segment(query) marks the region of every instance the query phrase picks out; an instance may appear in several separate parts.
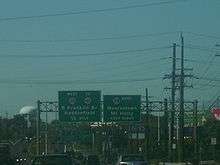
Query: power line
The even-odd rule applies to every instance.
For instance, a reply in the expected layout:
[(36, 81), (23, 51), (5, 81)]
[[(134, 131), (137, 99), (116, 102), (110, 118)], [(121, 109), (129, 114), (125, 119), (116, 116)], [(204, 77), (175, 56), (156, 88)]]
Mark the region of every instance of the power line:
[[(217, 100), (215, 99), (220, 97), (219, 92), (220, 94), (220, 90), (218, 90), (215, 95), (214, 95), (210, 101), (210, 102), (214, 102), (214, 100)], [(210, 104), (209, 107), (211, 106)]]
[(198, 83), (195, 85), (201, 86), (197, 89), (201, 89), (205, 87), (214, 87), (212, 88), (216, 87), (220, 87), (219, 85), (213, 84), (209, 84), (212, 82), (220, 82), (220, 79), (212, 79), (208, 78), (210, 79), (206, 78), (208, 79), (204, 79), (202, 80), (207, 80), (208, 82), (204, 84), (198, 84)]
[[(157, 33), (141, 34), (123, 35), (119, 35), (106, 37), (94, 38), (74, 39), (41, 39), (37, 40), (29, 39), (1, 39), (0, 42), (4, 42), (8, 43), (12, 42), (13, 43), (45, 43), (68, 42), (77, 42), (94, 41), (110, 40), (125, 39), (139, 38), (150, 37), (155, 37), (165, 35), (173, 34), (177, 34), (181, 32), (182, 31), (174, 31), (170, 32), (161, 32)], [(210, 49), (209, 48), (205, 48), (202, 46), (188, 45), (187, 48), (198, 49), (204, 51), (210, 51)], [(220, 37), (211, 36), (203, 34), (199, 34), (191, 32), (183, 32), (186, 33), (192, 34), (200, 36), (205, 36), (209, 38), (213, 38), (220, 39)], [(0, 19), (1, 21), (1, 17)]]
[(184, 61), (188, 62), (197, 63), (202, 64), (200, 63), (207, 64), (207, 61), (198, 60), (192, 59), (184, 59)]
[(196, 89), (200, 89), (206, 87), (220, 87), (220, 85), (214, 84), (196, 84), (201, 87)]
[(54, 80), (17, 80), (13, 79), (9, 80), (5, 79), (0, 79), (0, 84), (7, 84), (28, 85), (28, 84), (33, 85), (57, 85), (80, 84), (100, 84), (117, 83), (125, 83), (136, 82), (140, 82), (153, 81), (161, 79), (161, 78), (156, 77), (154, 78), (145, 78), (129, 79), (125, 79), (105, 80), (101, 81), (95, 80), (72, 80), (74, 81), (68, 80), (60, 80), (62, 81)]
[[(213, 57), (213, 53), (217, 53), (216, 52), (214, 48), (204, 48), (203, 46), (193, 45), (189, 44), (191, 45), (187, 45), (186, 48), (192, 49), (196, 49), (202, 51), (211, 52), (209, 56), (209, 59), (207, 60), (208, 62), (205, 68), (205, 69), (200, 77), (201, 78), (197, 78), (197, 80), (194, 85), (197, 85), (199, 83), (199, 79), (203, 79), (204, 79), (206, 75), (210, 69), (214, 61), (215, 57), (214, 55)], [(209, 80), (210, 81), (205, 84), (208, 85), (209, 85), (211, 81)]]
[[(203, 73), (198, 79), (195, 85), (197, 85), (199, 81), (199, 79), (205, 79), (205, 75), (207, 74), (213, 63), (215, 58), (215, 56), (211, 57), (211, 58), (208, 63), (206, 68), (205, 69)], [(208, 82), (206, 83), (207, 87), (209, 85), (211, 81), (209, 79)]]
[[(153, 68), (153, 66), (151, 66), (156, 64), (152, 62), (159, 62), (164, 61), (170, 58), (165, 57), (161, 58), (157, 58), (149, 60), (143, 60), (140, 62), (136, 63), (132, 62), (132, 65), (130, 65), (126, 63), (126, 65), (124, 65), (121, 63), (118, 64), (118, 66), (115, 66), (110, 69), (113, 70), (120, 70), (124, 68), (126, 68), (128, 74), (129, 73), (136, 72), (141, 72), (139, 71), (131, 69), (135, 67), (136, 67), (140, 68), (138, 69), (143, 71), (147, 69), (148, 70), (154, 69)], [(103, 71), (103, 68), (99, 68), (101, 69), (95, 70), (96, 72), (99, 71)], [(148, 66), (146, 69), (146, 65)]]
[(212, 82), (220, 82), (220, 79), (210, 78), (201, 77), (197, 77), (198, 80), (203, 80), (208, 81), (208, 82), (204, 84), (199, 83), (195, 84), (200, 87), (196, 88), (197, 90), (201, 89), (200, 90), (204, 88), (210, 87), (214, 88), (215, 87), (220, 87), (219, 85), (213, 84), (209, 84)]
[(13, 40), (8, 39), (0, 40), (0, 42), (4, 42), (21, 43), (52, 43), (50, 42), (54, 43), (59, 42), (57, 43), (64, 42), (77, 42), (94, 41), (98, 41), (109, 40), (126, 39), (142, 38), (147, 37), (155, 37), (165, 35), (173, 34), (177, 34), (179, 32), (177, 31), (173, 32), (163, 32), (159, 33), (143, 34), (138, 34), (119, 36), (114, 36), (106, 37), (94, 38), (76, 39), (59, 39), (49, 40), (45, 39), (35, 40), (29, 40), (31, 39), (25, 40), (26, 39), (17, 40), (11, 39)]
[(189, 45), (184, 46), (189, 49), (193, 49), (207, 52), (211, 52), (216, 53), (216, 50), (208, 48), (202, 47), (201, 46), (188, 44)]
[(211, 35), (204, 34), (192, 32), (186, 31), (184, 31), (184, 33), (188, 34), (186, 33), (196, 36), (198, 36), (206, 38), (216, 39), (219, 40), (220, 38), (220, 37)]
[[(131, 57), (133, 57), (137, 60), (130, 62), (132, 64), (127, 64), (129, 63), (124, 61), (126, 60), (127, 62), (128, 58), (118, 59), (117, 57), (117, 65), (107, 65), (102, 62), (103, 63), (95, 63), (92, 72), (95, 72), (99, 74), (101, 74), (97, 72), (105, 72), (111, 70), (112, 72), (114, 71), (118, 72), (118, 70), (124, 71), (125, 68), (126, 70), (126, 73), (129, 73), (128, 75), (130, 75), (134, 73), (141, 73), (145, 70), (145, 72), (147, 68), (148, 72), (150, 70), (158, 68), (153, 66), (155, 66), (155, 62), (157, 62), (158, 65), (158, 62), (166, 61), (170, 57), (164, 57), (148, 59), (150, 58), (147, 56), (141, 56), (145, 58), (137, 59), (137, 55), (135, 55)], [(76, 70), (81, 74), (89, 73), (88, 72), (88, 71), (85, 67), (81, 67)], [(27, 66), (18, 66), (19, 70), (20, 70), (24, 71)], [(66, 75), (62, 73), (59, 73), (54, 75), (55, 76), (61, 76)], [(161, 66), (165, 63), (160, 63), (160, 67)], [(124, 72), (122, 72), (124, 76), (125, 72)], [(51, 74), (47, 75), (50, 76), (51, 76)], [(73, 69), (75, 70), (74, 67)], [(134, 74), (136, 75), (138, 74)], [(164, 68), (163, 69), (164, 71)]]
[(126, 10), (136, 8), (142, 8), (152, 6), (156, 6), (170, 4), (180, 2), (184, 2), (187, 0), (166, 0), (168, 1), (156, 2), (148, 3), (144, 4), (130, 5), (131, 6), (116, 7), (101, 9), (88, 10), (78, 11), (73, 11), (61, 13), (47, 14), (38, 15), (26, 16), (10, 17), (0, 18), (0, 20), (1, 22), (6, 21), (13, 21), (17, 20), (34, 19), (54, 17), (61, 16), (77, 15), (93, 13), (100, 13), (113, 11)]
[(220, 79), (213, 78), (209, 78), (201, 77), (202, 78), (197, 78), (199, 79), (208, 81), (213, 82), (211, 81), (220, 82)]
[[(185, 57), (184, 61), (193, 63), (197, 63), (201, 64), (202, 63), (207, 64), (207, 61), (198, 60), (192, 59), (186, 59)], [(177, 61), (182, 60), (180, 58), (176, 58)], [(171, 58), (171, 57), (170, 56), (170, 58)]]
[(201, 77), (201, 78), (205, 78), (203, 77), (207, 74), (213, 63), (215, 58), (216, 57), (212, 55), (214, 54), (210, 54), (209, 57), (209, 63), (208, 61), (207, 66), (204, 71)]
[(29, 55), (0, 55), (0, 58), (67, 58), (76, 57), (93, 56), (99, 56), (108, 55), (119, 54), (134, 53), (150, 51), (156, 50), (167, 49), (171, 47), (172, 46), (166, 46), (162, 47), (155, 47), (142, 49), (126, 50), (113, 51), (105, 52), (91, 53), (87, 53), (71, 54), (66, 54), (60, 55), (62, 54), (56, 55), (35, 55), (37, 56)]

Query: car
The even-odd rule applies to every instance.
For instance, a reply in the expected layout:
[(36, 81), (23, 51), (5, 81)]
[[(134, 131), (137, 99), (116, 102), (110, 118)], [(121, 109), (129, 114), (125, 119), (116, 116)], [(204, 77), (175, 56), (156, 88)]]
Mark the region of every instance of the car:
[(65, 154), (50, 154), (46, 155), (36, 156), (32, 162), (32, 164), (30, 165), (76, 165), (69, 156)]
[(88, 155), (86, 159), (86, 165), (100, 165), (100, 160), (98, 155), (92, 154), (90, 155)]
[(121, 155), (118, 160), (116, 165), (145, 165), (149, 164), (147, 162), (142, 155), (129, 154), (127, 155)]
[(17, 157), (16, 160), (17, 165), (19, 165), (26, 164), (27, 160), (27, 158), (25, 158), (19, 157), (21, 158)]

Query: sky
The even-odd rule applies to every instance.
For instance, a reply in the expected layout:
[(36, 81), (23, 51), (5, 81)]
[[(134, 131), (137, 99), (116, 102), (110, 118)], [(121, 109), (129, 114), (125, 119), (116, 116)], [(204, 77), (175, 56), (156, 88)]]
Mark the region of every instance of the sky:
[[(186, 84), (194, 87), (185, 89), (185, 100), (192, 100), (199, 99), (200, 106), (204, 101), (207, 105), (219, 95), (220, 89), (219, 83), (220, 79), (220, 57), (215, 56), (220, 50), (215, 44), (220, 43), (220, 0), (95, 0), (91, 1), (71, 0), (40, 0), (36, 1), (24, 0), (15, 1), (9, 0), (0, 0), (0, 92), (0, 112), (3, 117), (7, 111), (9, 115), (17, 114), (23, 106), (29, 105), (36, 106), (37, 100), (46, 101), (57, 101), (59, 90), (102, 90), (102, 95), (109, 94), (136, 94), (145, 96), (145, 88), (148, 88), (152, 100), (162, 100), (170, 97), (170, 92), (163, 89), (170, 86), (170, 80), (162, 79), (165, 75), (171, 73), (172, 65), (172, 43), (180, 44), (180, 32), (182, 32), (185, 43), (185, 68), (193, 68), (193, 71), (186, 71), (186, 74), (191, 74), (201, 79), (186, 79)], [(176, 56), (180, 57), (180, 48), (178, 47)], [(178, 67), (181, 60), (177, 59)]]

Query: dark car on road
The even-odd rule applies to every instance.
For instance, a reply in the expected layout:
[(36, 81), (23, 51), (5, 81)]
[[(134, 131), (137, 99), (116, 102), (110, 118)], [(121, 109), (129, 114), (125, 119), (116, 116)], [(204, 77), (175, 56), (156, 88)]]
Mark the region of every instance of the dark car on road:
[(100, 165), (100, 161), (99, 156), (94, 154), (95, 155), (88, 155), (86, 159), (86, 165)]
[(147, 165), (147, 162), (142, 155), (137, 155), (132, 154), (128, 155), (122, 155), (120, 156), (116, 165)]
[(76, 165), (72, 159), (68, 155), (64, 154), (53, 154), (49, 155), (44, 155), (35, 157), (34, 160), (33, 160), (31, 165)]

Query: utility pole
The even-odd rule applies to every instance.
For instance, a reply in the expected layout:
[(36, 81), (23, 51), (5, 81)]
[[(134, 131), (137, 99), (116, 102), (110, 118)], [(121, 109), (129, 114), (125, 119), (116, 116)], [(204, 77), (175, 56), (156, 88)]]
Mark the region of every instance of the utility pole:
[(179, 104), (180, 108), (179, 119), (179, 132), (178, 149), (178, 161), (180, 162), (184, 161), (184, 111), (185, 113), (184, 106), (184, 77), (185, 79), (184, 70), (184, 39), (182, 33), (181, 35), (181, 65), (180, 82), (180, 100)]
[[(184, 161), (184, 112), (185, 114), (184, 105), (184, 91), (185, 87), (192, 87), (192, 85), (186, 85), (184, 81), (185, 81), (185, 78), (193, 78), (193, 74), (185, 74), (184, 71), (186, 70), (191, 71), (194, 69), (188, 68), (184, 68), (184, 39), (182, 33), (181, 35), (181, 43), (180, 47), (181, 49), (180, 68), (181, 69), (177, 68), (177, 63), (176, 52), (177, 46), (174, 42), (173, 47), (172, 70), (172, 73), (170, 74), (165, 75), (164, 79), (171, 79), (171, 88), (164, 88), (171, 90), (171, 109), (170, 113), (169, 132), (170, 136), (169, 137), (169, 148), (168, 152), (170, 160), (170, 161), (174, 161), (178, 160), (180, 162)], [(176, 93), (177, 89), (179, 92), (179, 96), (178, 105), (179, 107), (177, 111), (176, 102), (177, 104), (176, 97)], [(176, 132), (177, 134), (175, 135), (175, 129), (176, 127)], [(178, 116), (177, 117), (177, 112), (179, 112)], [(175, 125), (175, 121), (176, 119), (176, 123)], [(176, 158), (177, 155), (177, 160)]]
[(37, 101), (37, 108), (36, 123), (36, 129), (37, 143), (36, 151), (37, 155), (40, 155), (40, 106), (41, 102), (39, 101)]
[(170, 138), (171, 137), (170, 141), (170, 145), (169, 147), (171, 151), (170, 154), (171, 154), (170, 159), (171, 157), (171, 161), (174, 161), (174, 150), (172, 148), (173, 144), (175, 143), (174, 138), (174, 128), (175, 112), (175, 99), (176, 83), (175, 85), (176, 79), (176, 43), (174, 43), (173, 46), (173, 59), (172, 76), (172, 80), (171, 97), (171, 122), (170, 126), (171, 132)]
[(175, 117), (176, 113), (175, 104), (176, 87), (176, 76), (177, 78), (176, 71), (176, 47), (177, 47), (176, 43), (173, 43), (172, 64), (172, 70), (171, 74), (165, 75), (165, 78), (170, 79), (171, 79), (171, 88), (164, 88), (166, 89), (170, 89), (171, 91), (171, 110), (169, 114), (169, 124), (168, 122), (169, 128), (169, 132), (168, 130), (169, 136), (168, 149), (169, 161), (171, 162), (175, 161), (175, 148), (172, 147), (176, 144), (174, 132), (175, 128), (174, 126), (175, 122)]
[(6, 138), (9, 139), (9, 131), (8, 126), (9, 128), (9, 122), (8, 111), (6, 111), (5, 114), (6, 119), (5, 117), (6, 121), (5, 119), (6, 122), (5, 127), (6, 125), (6, 130), (5, 128), (6, 134)]
[(160, 132), (160, 128), (161, 130), (160, 125), (160, 112), (157, 112), (157, 144), (159, 148), (160, 144), (160, 137), (161, 139)]
[(149, 119), (149, 113), (150, 115), (149, 110), (149, 101), (148, 88), (146, 88), (146, 116), (147, 120), (146, 118), (147, 122), (146, 128), (147, 136), (147, 146), (146, 144), (147, 148), (146, 147), (147, 155), (148, 159), (150, 156), (150, 151), (149, 153), (150, 149), (149, 151), (150, 144), (149, 146), (150, 138), (149, 140), (150, 136), (150, 129), (149, 122), (150, 124)]
[[(168, 103), (167, 99), (164, 99), (164, 115), (165, 119), (164, 126), (165, 132), (167, 133), (169, 132), (168, 123)], [(170, 137), (169, 137), (170, 135), (169, 134), (165, 134), (165, 139), (164, 137), (165, 141), (165, 150), (166, 154), (168, 151), (167, 160), (170, 160), (170, 156), (171, 154), (170, 155), (170, 151), (171, 153), (170, 148), (171, 150), (169, 141)]]

